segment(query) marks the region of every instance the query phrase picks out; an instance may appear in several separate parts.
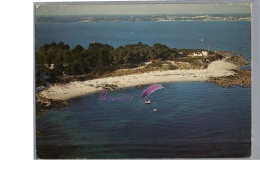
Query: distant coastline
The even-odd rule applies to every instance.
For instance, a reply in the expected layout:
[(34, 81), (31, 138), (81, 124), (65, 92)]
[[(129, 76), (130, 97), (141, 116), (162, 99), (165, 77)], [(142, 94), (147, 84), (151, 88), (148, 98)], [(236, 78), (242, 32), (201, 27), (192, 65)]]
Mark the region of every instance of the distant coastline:
[[(249, 20), (165, 20), (149, 21), (152, 22), (193, 22), (196, 21), (194, 22), (198, 21), (211, 22), (228, 21), (232, 22), (235, 21), (233, 22), (242, 21), (251, 21), (251, 19), (247, 19)], [(81, 23), (108, 23), (123, 22), (131, 22), (129, 21), (121, 21), (117, 20), (105, 21), (95, 21), (87, 20), (78, 21)], [(139, 22), (141, 22), (140, 20)]]
[(36, 22), (60, 22), (58, 23), (67, 22), (75, 22), (88, 23), (109, 22), (166, 22), (187, 21), (251, 21), (251, 15), (245, 14), (238, 15), (240, 14), (236, 15), (130, 15), (119, 15), (115, 16), (111, 15), (103, 16), (102, 15), (96, 16), (87, 16), (89, 15), (83, 16), (36, 16)]

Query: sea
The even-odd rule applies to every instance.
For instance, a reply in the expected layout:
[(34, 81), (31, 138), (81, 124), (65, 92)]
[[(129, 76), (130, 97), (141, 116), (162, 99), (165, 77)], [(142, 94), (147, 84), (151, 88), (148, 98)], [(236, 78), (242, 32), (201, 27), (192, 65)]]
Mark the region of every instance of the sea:
[[(178, 158), (246, 158), (251, 156), (251, 86), (245, 87), (236, 86), (229, 88), (223, 87), (207, 82), (174, 82), (161, 84), (164, 88), (156, 91), (148, 97), (152, 104), (145, 104), (141, 97), (142, 92), (147, 86), (142, 89), (137, 89), (133, 87), (109, 92), (108, 97), (123, 97), (129, 95), (133, 96), (132, 100), (116, 101), (99, 99), (101, 92), (68, 100), (69, 106), (64, 108), (50, 110), (36, 120), (37, 130), (41, 129), (41, 133), (36, 135), (36, 149), (38, 158), (47, 159), (150, 159), (167, 158), (171, 159)], [(243, 55), (250, 63), (251, 53), (251, 21), (216, 21), (212, 22), (200, 21), (179, 22), (134, 22), (100, 23), (81, 23), (77, 22), (61, 23), (35, 23), (35, 47), (37, 51), (40, 46), (54, 42), (63, 42), (72, 48), (79, 44), (86, 49), (92, 41), (111, 45), (115, 48), (140, 42), (151, 46), (158, 42), (171, 48), (188, 49), (207, 49), (219, 51), (236, 51), (238, 55)]]

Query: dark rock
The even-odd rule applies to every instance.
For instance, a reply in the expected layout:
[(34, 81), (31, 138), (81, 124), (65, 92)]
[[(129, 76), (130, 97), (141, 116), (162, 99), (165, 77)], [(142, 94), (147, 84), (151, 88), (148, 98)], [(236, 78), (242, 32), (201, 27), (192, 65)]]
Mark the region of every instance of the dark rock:
[(102, 86), (102, 89), (108, 91), (112, 89), (115, 89), (119, 87), (115, 84), (106, 84)]
[(57, 108), (61, 108), (69, 105), (68, 104), (66, 101), (52, 99), (48, 99), (40, 96), (37, 94), (36, 95), (36, 116), (37, 118), (41, 116), (43, 114), (47, 114), (44, 112), (53, 108), (53, 107)]
[(139, 89), (140, 89), (144, 87), (144, 85), (139, 84), (141, 85), (137, 85), (136, 88)]
[(236, 73), (233, 75), (221, 77), (211, 77), (208, 81), (221, 86), (224, 87), (240, 86), (243, 87), (250, 86), (252, 82), (251, 75), (251, 71), (244, 70), (238, 69), (233, 71)]

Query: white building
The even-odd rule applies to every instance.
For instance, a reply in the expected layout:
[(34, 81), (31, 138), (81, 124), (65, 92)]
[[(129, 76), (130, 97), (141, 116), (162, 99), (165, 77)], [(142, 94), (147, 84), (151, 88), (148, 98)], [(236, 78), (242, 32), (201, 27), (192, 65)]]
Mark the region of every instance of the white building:
[(199, 52), (195, 52), (194, 51), (193, 56), (203, 56), (203, 54)]
[(202, 55), (204, 56), (208, 56), (208, 51), (202, 51)]
[(195, 52), (194, 51), (193, 56), (208, 56), (208, 51), (204, 51), (200, 52)]

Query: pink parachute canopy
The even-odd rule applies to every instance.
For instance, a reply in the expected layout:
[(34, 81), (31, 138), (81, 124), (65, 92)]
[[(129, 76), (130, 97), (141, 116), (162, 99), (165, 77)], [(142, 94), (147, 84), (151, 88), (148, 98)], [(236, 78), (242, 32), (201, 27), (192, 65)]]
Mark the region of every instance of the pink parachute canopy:
[(159, 89), (164, 88), (164, 87), (158, 84), (155, 84), (149, 87), (143, 91), (141, 96), (143, 100), (145, 98), (155, 91)]

